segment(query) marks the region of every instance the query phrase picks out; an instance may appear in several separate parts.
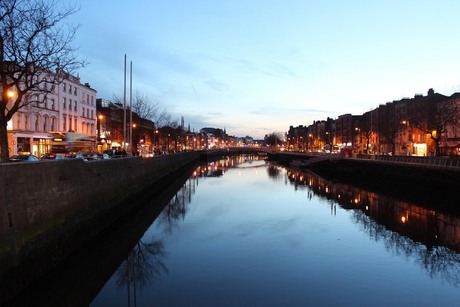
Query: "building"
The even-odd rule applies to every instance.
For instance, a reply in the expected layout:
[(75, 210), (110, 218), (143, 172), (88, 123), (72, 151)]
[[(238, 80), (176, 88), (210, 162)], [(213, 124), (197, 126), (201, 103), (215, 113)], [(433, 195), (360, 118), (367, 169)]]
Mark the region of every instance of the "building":
[[(418, 94), (411, 98), (404, 98), (383, 104), (378, 107), (359, 116), (348, 114), (341, 115), (336, 119), (319, 120), (308, 126), (308, 149), (312, 151), (327, 151), (332, 148), (337, 148), (341, 150), (351, 150), (355, 153), (374, 154), (412, 155), (419, 156), (445, 155), (456, 156), (460, 155), (460, 93), (455, 93), (449, 97), (435, 92), (431, 88), (425, 96)], [(290, 126), (290, 134), (294, 135), (294, 127)], [(290, 143), (290, 148), (295, 149), (294, 145)]]
[(347, 148), (351, 149), (355, 147), (358, 130), (357, 129), (357, 123), (361, 116), (354, 115), (350, 114), (343, 114), (338, 117), (335, 121), (335, 136), (336, 144), (341, 148)]
[(96, 90), (91, 88), (88, 83), (82, 84), (77, 76), (70, 75), (58, 85), (56, 85), (52, 91), (46, 95), (40, 92), (30, 92), (25, 99), (31, 102), (24, 102), (25, 106), (18, 110), (13, 116), (7, 127), (8, 133), (9, 154), (26, 153), (30, 153), (40, 156), (47, 154), (51, 151), (51, 142), (53, 137), (52, 132), (58, 132), (63, 133), (72, 132), (88, 134), (95, 148), (96, 134)]

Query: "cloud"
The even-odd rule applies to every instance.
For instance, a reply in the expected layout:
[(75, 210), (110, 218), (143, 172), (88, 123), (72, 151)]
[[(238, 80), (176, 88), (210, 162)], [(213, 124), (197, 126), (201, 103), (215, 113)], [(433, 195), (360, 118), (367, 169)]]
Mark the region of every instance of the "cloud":
[(218, 112), (210, 112), (206, 114), (209, 114), (207, 115), (216, 116), (222, 116), (225, 114)]
[(210, 87), (210, 88), (219, 92), (221, 92), (228, 89), (228, 86), (224, 83), (220, 82), (216, 80), (209, 80), (202, 82)]

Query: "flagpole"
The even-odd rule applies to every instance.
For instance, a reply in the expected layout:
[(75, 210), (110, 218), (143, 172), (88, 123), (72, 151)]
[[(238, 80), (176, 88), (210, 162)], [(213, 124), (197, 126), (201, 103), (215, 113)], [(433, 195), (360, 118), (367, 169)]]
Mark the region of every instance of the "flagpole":
[(129, 124), (130, 130), (130, 143), (129, 143), (131, 147), (131, 152), (134, 152), (134, 148), (132, 136), (132, 130), (133, 126), (132, 119), (132, 61), (130, 61), (130, 126)]
[(123, 140), (122, 149), (125, 149), (126, 143), (126, 55), (125, 53), (124, 62), (124, 85), (123, 104), (123, 108), (124, 112), (123, 121)]

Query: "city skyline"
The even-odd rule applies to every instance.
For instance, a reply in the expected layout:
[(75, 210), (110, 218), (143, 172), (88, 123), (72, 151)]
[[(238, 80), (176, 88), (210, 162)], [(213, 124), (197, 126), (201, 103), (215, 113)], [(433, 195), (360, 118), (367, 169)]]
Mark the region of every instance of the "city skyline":
[(202, 0), (183, 3), (179, 1), (154, 1), (146, 3), (136, 0), (127, 5), (120, 1), (97, 1), (79, 0), (81, 8), (69, 21), (81, 25), (75, 41), (81, 56), (90, 64), (77, 72), (83, 82), (87, 82), (98, 91), (97, 97), (110, 100), (113, 95), (123, 95), (123, 78), (124, 56), (133, 63), (133, 91), (138, 91), (161, 105), (178, 120), (183, 116), (186, 124), (196, 131), (207, 126), (225, 129), (231, 135), (261, 137), (272, 132), (286, 132), (290, 126), (309, 125), (315, 120), (335, 118), (344, 113), (362, 114), (387, 102), (426, 93), (429, 88), (447, 96), (460, 89), (460, 83), (454, 74), (460, 67), (457, 57), (460, 45), (455, 39), (460, 23), (455, 13), (460, 10), (460, 3), (453, 1), (391, 1), (379, 2), (353, 1), (349, 3), (338, 1), (290, 1), (286, 3), (275, 1), (233, 1), (229, 3), (216, 3)]

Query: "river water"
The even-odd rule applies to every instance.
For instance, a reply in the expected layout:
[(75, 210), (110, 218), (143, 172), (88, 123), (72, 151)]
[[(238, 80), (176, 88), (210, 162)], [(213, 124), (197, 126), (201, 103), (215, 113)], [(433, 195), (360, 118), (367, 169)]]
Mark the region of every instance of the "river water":
[[(312, 173), (302, 172), (269, 163), (259, 157), (241, 156), (209, 163), (199, 167), (166, 204), (161, 212), (125, 253), (98, 289), (90, 306), (371, 306), (458, 306), (460, 297), (460, 220), (456, 216), (423, 208), (416, 204), (326, 180)], [(98, 255), (105, 258), (114, 251), (106, 250)]]

